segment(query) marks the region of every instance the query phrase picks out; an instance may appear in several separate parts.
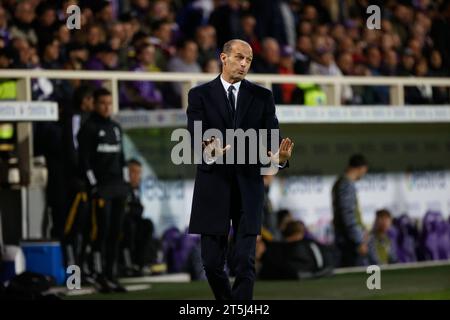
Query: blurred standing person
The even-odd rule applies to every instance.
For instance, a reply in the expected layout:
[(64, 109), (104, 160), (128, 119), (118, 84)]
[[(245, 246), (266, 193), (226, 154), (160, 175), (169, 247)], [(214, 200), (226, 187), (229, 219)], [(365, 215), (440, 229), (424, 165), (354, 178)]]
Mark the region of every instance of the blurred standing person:
[(63, 114), (63, 129), (65, 177), (68, 187), (68, 203), (66, 207), (69, 211), (66, 220), (64, 230), (64, 254), (66, 266), (71, 265), (77, 265), (81, 267), (84, 275), (90, 273), (85, 263), (86, 248), (89, 243), (89, 212), (88, 191), (79, 166), (79, 147), (77, 139), (77, 135), (80, 129), (88, 119), (94, 107), (93, 102), (93, 91), (91, 87), (83, 85), (76, 89), (73, 95), (73, 106)]
[(92, 201), (92, 226), (91, 235), (93, 251), (94, 277), (100, 292), (124, 292), (125, 290), (118, 282), (116, 276), (116, 267), (120, 234), (122, 226), (126, 195), (126, 186), (124, 176), (126, 172), (123, 148), (122, 131), (120, 125), (111, 119), (112, 109), (112, 95), (107, 89), (101, 88), (94, 91), (94, 111), (78, 133), (80, 165), (86, 178)]
[(368, 163), (364, 156), (360, 154), (356, 154), (350, 157), (348, 165), (344, 175), (340, 176), (334, 184), (332, 190), (333, 220), (335, 235), (335, 244), (339, 252), (340, 260), (340, 265), (344, 267), (364, 265), (368, 253), (367, 236), (365, 228), (362, 222), (361, 211), (358, 203), (355, 182), (363, 177), (368, 172)]

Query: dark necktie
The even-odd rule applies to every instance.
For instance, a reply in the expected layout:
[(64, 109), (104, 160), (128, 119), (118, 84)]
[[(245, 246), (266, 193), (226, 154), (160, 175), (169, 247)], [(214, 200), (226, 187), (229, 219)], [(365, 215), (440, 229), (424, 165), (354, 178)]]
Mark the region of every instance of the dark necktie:
[(234, 122), (235, 116), (235, 97), (233, 92), (235, 89), (235, 88), (232, 84), (228, 89), (228, 99), (230, 106), (231, 115)]

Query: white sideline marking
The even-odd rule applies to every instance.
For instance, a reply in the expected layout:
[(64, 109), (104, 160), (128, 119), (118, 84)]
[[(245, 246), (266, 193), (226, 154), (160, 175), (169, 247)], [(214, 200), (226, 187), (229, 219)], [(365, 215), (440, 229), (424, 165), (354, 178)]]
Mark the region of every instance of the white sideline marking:
[[(438, 261), (428, 261), (418, 262), (406, 263), (402, 263), (387, 265), (380, 265), (381, 270), (392, 270), (411, 269), (429, 267), (443, 266), (450, 265), (450, 260), (442, 260)], [(333, 271), (333, 274), (344, 274), (362, 272), (366, 272), (367, 266), (361, 266), (363, 267), (358, 267), (338, 268)]]
[(154, 276), (150, 276), (127, 278), (122, 278), (121, 277), (120, 282), (124, 284), (145, 283), (173, 283), (190, 282), (190, 275), (186, 273), (178, 273), (176, 274), (162, 275)]

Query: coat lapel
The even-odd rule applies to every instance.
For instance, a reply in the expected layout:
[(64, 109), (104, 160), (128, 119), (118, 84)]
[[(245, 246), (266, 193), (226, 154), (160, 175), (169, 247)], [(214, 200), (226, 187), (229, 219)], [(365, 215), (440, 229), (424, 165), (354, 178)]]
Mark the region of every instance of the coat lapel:
[(219, 112), (225, 123), (227, 128), (233, 128), (232, 123), (232, 121), (229, 109), (227, 105), (227, 97), (226, 97), (224, 89), (220, 79), (220, 74), (212, 83), (211, 97), (214, 104), (219, 110)]
[(237, 107), (236, 124), (236, 128), (239, 128), (244, 118), (253, 99), (253, 97), (251, 94), (250, 89), (246, 80), (242, 80), (242, 82), (239, 91), (237, 101)]

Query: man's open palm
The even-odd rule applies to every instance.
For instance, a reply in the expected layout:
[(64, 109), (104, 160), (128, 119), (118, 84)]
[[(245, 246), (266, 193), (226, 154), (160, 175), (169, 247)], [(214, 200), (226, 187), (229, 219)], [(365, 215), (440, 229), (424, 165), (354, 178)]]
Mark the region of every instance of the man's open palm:
[(223, 149), (222, 144), (219, 138), (216, 138), (212, 137), (212, 138), (205, 141), (203, 141), (204, 152), (206, 152), (207, 156), (210, 158), (216, 158), (221, 156), (227, 152), (231, 147), (230, 145), (226, 145)]
[(268, 152), (269, 156), (271, 159), (271, 161), (277, 164), (282, 164), (284, 163), (291, 158), (292, 152), (294, 145), (290, 138), (284, 138), (286, 139), (282, 139), (278, 152), (274, 154), (270, 151)]

